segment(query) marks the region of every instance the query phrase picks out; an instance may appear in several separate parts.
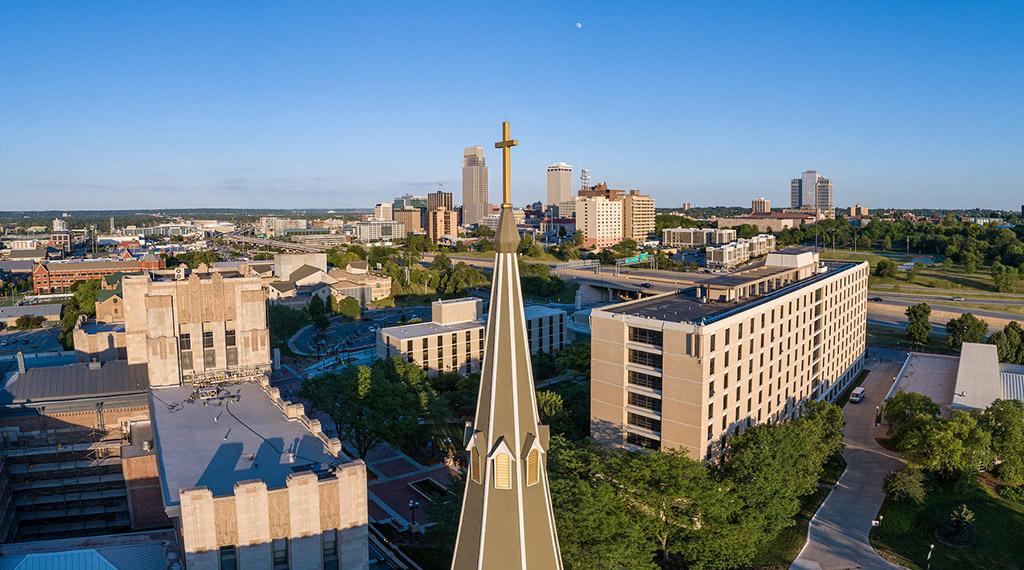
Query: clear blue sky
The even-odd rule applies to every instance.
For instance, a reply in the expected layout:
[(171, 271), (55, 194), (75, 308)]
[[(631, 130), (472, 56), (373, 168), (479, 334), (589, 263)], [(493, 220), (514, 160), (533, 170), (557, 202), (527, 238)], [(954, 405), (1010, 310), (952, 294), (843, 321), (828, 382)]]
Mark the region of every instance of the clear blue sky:
[(518, 204), (544, 197), (546, 163), (566, 161), (615, 187), (638, 188), (655, 196), (659, 204), (746, 204), (759, 193), (784, 206), (790, 178), (811, 167), (834, 179), (838, 205), (1019, 208), (1024, 199), (1024, 2), (806, 2), (794, 3), (596, 2), (545, 3), (433, 2), (44, 2), (10, 0), (0, 4), (0, 210), (57, 208), (282, 207), (360, 207), (407, 192), (424, 193), (441, 182), (460, 199), (462, 147), (486, 145), (493, 201), (499, 201), (500, 154), (492, 147), (506, 118), (522, 145), (513, 151), (513, 193)]

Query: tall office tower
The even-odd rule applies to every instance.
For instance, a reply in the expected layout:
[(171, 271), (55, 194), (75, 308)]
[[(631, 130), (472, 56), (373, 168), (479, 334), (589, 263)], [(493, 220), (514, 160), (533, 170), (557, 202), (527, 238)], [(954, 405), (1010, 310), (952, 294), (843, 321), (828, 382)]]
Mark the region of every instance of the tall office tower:
[(454, 204), (453, 193), (443, 191), (439, 190), (439, 191), (427, 194), (427, 204), (426, 208), (428, 212), (433, 211), (439, 208), (444, 208), (448, 210), (454, 211)]
[(393, 204), (389, 203), (377, 203), (374, 208), (373, 218), (377, 220), (392, 221), (393, 219)]
[(834, 194), (832, 181), (813, 170), (808, 170), (803, 172), (800, 178), (791, 179), (791, 207), (795, 209), (802, 209), (812, 211), (818, 210), (819, 215), (830, 218), (834, 216)]
[(611, 200), (599, 195), (599, 197), (576, 197), (575, 205), (576, 229), (584, 233), (583, 247), (595, 247), (599, 249), (610, 247), (622, 240), (623, 230), (622, 220), (623, 214), (621, 201)]
[(464, 153), (462, 175), (463, 197), (463, 225), (469, 225), (478, 224), (481, 218), (489, 213), (488, 178), (488, 171), (486, 166), (483, 147), (478, 146), (464, 148)]
[(559, 570), (563, 568), (553, 514), (546, 466), (550, 429), (539, 423), (517, 255), (520, 237), (515, 223), (510, 196), (510, 149), (517, 141), (511, 140), (506, 122), (503, 126), (503, 140), (496, 145), (503, 150), (503, 200), (495, 239), (496, 251), (478, 400), (474, 421), (466, 428), (466, 447), (469, 467), (452, 564), (452, 570), (504, 569), (513, 570), (541, 569)]
[(652, 197), (640, 194), (638, 190), (630, 190), (622, 199), (623, 214), (622, 219), (622, 239), (629, 238), (641, 243), (647, 240), (655, 229), (655, 202)]
[(561, 162), (547, 166), (547, 205), (556, 205), (572, 199), (572, 165)]
[(752, 213), (756, 214), (767, 213), (771, 213), (771, 204), (770, 200), (766, 199), (762, 196), (752, 201)]
[(425, 225), (423, 221), (424, 215), (424, 211), (418, 208), (399, 208), (393, 210), (393, 220), (404, 224), (406, 233), (414, 233), (422, 231)]
[(594, 309), (590, 318), (592, 338), (591, 414), (592, 436), (607, 445), (644, 447), (663, 450), (678, 449), (697, 460), (717, 457), (729, 437), (756, 424), (797, 418), (804, 402), (814, 400), (835, 401), (852, 383), (865, 364), (868, 267), (866, 262), (824, 262), (810, 249), (791, 249), (767, 254), (766, 264), (737, 273), (713, 278), (692, 288)]

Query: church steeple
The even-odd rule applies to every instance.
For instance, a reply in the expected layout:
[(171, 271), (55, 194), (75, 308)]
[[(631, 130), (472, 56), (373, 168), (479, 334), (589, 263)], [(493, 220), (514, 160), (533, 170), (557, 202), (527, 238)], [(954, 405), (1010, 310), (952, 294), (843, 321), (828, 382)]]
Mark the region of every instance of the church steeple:
[(519, 239), (510, 199), (510, 149), (518, 142), (510, 138), (509, 123), (504, 122), (502, 140), (494, 145), (503, 150), (503, 199), (496, 238), (496, 250), (484, 355), (475, 421), (467, 430), (466, 443), (469, 467), (452, 568), (456, 570), (533, 570), (562, 569), (546, 467), (549, 438), (548, 428), (539, 423), (526, 328), (517, 257)]

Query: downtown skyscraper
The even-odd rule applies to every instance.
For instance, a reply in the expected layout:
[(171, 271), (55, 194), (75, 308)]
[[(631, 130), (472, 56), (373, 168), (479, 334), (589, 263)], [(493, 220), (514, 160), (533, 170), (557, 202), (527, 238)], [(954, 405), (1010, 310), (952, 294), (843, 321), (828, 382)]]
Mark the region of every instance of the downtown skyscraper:
[(817, 211), (818, 215), (830, 218), (834, 218), (834, 190), (832, 181), (814, 170), (808, 170), (803, 172), (800, 178), (791, 179), (791, 208), (813, 211)]
[(555, 205), (572, 200), (572, 165), (562, 162), (558, 162), (547, 166), (547, 200), (546, 204)]
[(478, 146), (464, 148), (462, 175), (463, 197), (463, 225), (478, 224), (482, 218), (490, 212), (488, 189), (488, 171), (486, 166), (483, 147)]

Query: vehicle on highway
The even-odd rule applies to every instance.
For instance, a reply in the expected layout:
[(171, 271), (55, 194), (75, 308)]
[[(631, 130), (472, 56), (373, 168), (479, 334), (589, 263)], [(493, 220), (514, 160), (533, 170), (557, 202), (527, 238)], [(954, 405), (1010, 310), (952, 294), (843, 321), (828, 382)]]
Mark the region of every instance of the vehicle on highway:
[(649, 282), (644, 282), (639, 285), (642, 288), (652, 288), (653, 286), (653, 284)]
[(880, 297), (875, 296), (877, 297), (872, 297), (868, 299), (869, 301), (874, 302), (880, 302), (884, 300)]
[(949, 300), (954, 301), (965, 301), (965, 298), (960, 296), (954, 296)]
[(853, 389), (850, 396), (849, 401), (851, 403), (860, 403), (864, 398), (866, 391), (864, 387), (858, 387)]

